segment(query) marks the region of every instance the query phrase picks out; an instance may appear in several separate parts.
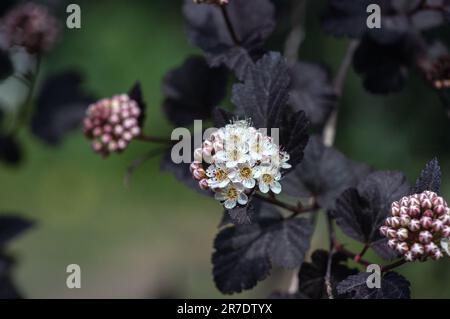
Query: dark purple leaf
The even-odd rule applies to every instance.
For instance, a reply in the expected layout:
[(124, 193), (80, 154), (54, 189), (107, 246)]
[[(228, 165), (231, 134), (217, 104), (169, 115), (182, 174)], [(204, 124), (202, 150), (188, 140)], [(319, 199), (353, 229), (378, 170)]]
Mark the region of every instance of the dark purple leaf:
[(232, 101), (236, 108), (236, 114), (244, 117), (251, 118), (255, 127), (260, 128), (280, 128), (281, 118), (286, 109), (287, 103), (289, 98), (290, 82), (289, 70), (284, 58), (278, 53), (270, 52), (258, 61), (255, 66), (249, 69), (243, 83), (234, 85), (233, 88)]
[(332, 215), (345, 234), (354, 239), (366, 243), (376, 242), (382, 238), (379, 232), (379, 228), (389, 213), (391, 203), (396, 200), (407, 194), (409, 190), (409, 186), (404, 175), (400, 172), (384, 171), (378, 171), (369, 174), (367, 178), (358, 184), (357, 188), (351, 188), (345, 191), (337, 200)]
[(439, 163), (436, 157), (427, 163), (425, 167), (422, 171), (419, 178), (416, 180), (415, 187), (412, 187), (411, 194), (416, 194), (421, 193), (427, 190), (435, 192), (439, 194), (440, 190), (441, 180), (441, 171)]
[(221, 8), (217, 6), (205, 5), (198, 5), (189, 0), (185, 0), (183, 11), (186, 23), (188, 37), (193, 44), (199, 47), (204, 51), (208, 61), (213, 66), (226, 65), (237, 73), (237, 77), (241, 77), (245, 68), (245, 64), (252, 61), (247, 58), (245, 51), (238, 48), (240, 47), (249, 52), (251, 57), (260, 57), (262, 50), (262, 46), (267, 38), (272, 32), (275, 26), (274, 15), (274, 5), (268, 0), (233, 0), (223, 10), (227, 11), (230, 22), (237, 38), (234, 40), (228, 27)]
[(72, 130), (76, 129), (82, 122), (87, 108), (94, 100), (92, 96), (84, 92), (81, 86), (83, 81), (82, 77), (77, 71), (67, 71), (50, 76), (44, 80), (43, 86), (38, 96), (35, 111), (32, 118), (32, 130), (33, 134), (44, 142), (50, 145), (55, 145), (60, 143), (65, 134)]
[(299, 62), (293, 66), (291, 72), (292, 82), (292, 86), (289, 103), (294, 111), (304, 110), (306, 114), (313, 126), (321, 127), (325, 122), (336, 105), (337, 98), (334, 92), (328, 72), (322, 67), (315, 64), (303, 62)]
[(370, 169), (367, 165), (349, 160), (343, 154), (331, 147), (326, 147), (318, 136), (314, 136), (310, 140), (305, 150), (305, 155), (301, 164), (297, 166), (294, 170), (288, 173), (282, 181), (283, 189), (286, 193), (294, 197), (307, 198), (314, 196), (321, 207), (327, 209), (332, 208), (336, 199), (345, 190), (350, 187), (355, 187), (360, 180), (369, 174)]
[(134, 86), (132, 87), (128, 93), (129, 98), (133, 100), (137, 103), (139, 108), (141, 112), (138, 119), (139, 125), (142, 128), (145, 119), (146, 113), (146, 104), (144, 100), (141, 88), (141, 86), (140, 82), (136, 82)]
[(371, 273), (365, 273), (363, 272), (358, 274), (350, 276), (338, 284), (337, 289), (338, 292), (342, 297), (350, 299), (410, 299), (410, 283), (402, 276), (394, 272), (389, 272), (384, 275), (381, 280), (381, 288), (369, 288), (366, 282)]
[(174, 125), (183, 126), (193, 123), (195, 119), (204, 120), (209, 119), (213, 110), (222, 100), (226, 95), (227, 71), (223, 68), (210, 68), (203, 57), (189, 57), (182, 66), (169, 72), (164, 78), (163, 87), (163, 92), (165, 96), (165, 100), (163, 106), (165, 113), (168, 118)]
[(0, 247), (2, 247), (10, 241), (22, 233), (34, 224), (30, 221), (20, 217), (9, 215), (0, 215)]

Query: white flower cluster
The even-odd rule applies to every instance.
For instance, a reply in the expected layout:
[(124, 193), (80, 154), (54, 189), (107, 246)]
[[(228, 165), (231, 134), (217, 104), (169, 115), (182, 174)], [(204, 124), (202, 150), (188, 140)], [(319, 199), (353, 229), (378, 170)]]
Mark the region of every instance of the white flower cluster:
[(249, 121), (242, 120), (231, 123), (216, 131), (207, 139), (203, 143), (202, 148), (196, 149), (194, 153), (194, 161), (191, 165), (191, 169), (194, 179), (198, 180), (201, 189), (212, 189), (215, 193), (215, 198), (223, 203), (226, 209), (233, 209), (237, 204), (246, 205), (248, 201), (248, 197), (258, 186), (259, 192), (266, 193), (270, 191), (276, 194), (281, 193), (281, 186), (279, 182), (281, 175), (281, 170), (291, 168), (288, 154), (280, 150), (279, 146), (274, 143), (272, 138), (250, 126)]

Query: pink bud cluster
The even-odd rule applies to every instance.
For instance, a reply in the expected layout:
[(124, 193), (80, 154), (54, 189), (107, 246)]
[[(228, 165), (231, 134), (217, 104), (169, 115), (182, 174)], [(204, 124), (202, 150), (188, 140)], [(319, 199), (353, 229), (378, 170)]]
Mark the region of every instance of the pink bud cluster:
[(58, 22), (49, 12), (46, 7), (31, 2), (20, 5), (8, 12), (1, 22), (1, 27), (6, 43), (8, 47), (17, 46), (25, 47), (29, 53), (39, 53), (48, 51), (53, 47), (59, 36), (60, 30)]
[(215, 151), (213, 146), (214, 134), (212, 139), (207, 139), (202, 143), (202, 147), (194, 150), (194, 160), (190, 166), (190, 170), (194, 180), (198, 181), (199, 187), (203, 190), (209, 189), (208, 178), (205, 170), (202, 163), (203, 159), (210, 160), (213, 155)]
[(103, 99), (89, 106), (84, 121), (84, 132), (87, 138), (92, 139), (92, 147), (94, 151), (104, 156), (108, 156), (110, 153), (121, 152), (126, 148), (132, 139), (140, 135), (141, 132), (138, 119), (141, 111), (136, 101), (130, 99), (128, 95), (123, 95), (118, 95), (108, 99)]
[(193, 3), (199, 4), (203, 3), (210, 4), (225, 5), (229, 3), (229, 0), (192, 0), (195, 2)]
[(408, 261), (413, 261), (417, 260), (424, 261), (429, 257), (434, 260), (438, 260), (444, 256), (440, 243), (442, 239), (450, 237), (450, 211), (444, 199), (433, 192), (429, 191), (425, 191), (421, 193), (403, 197), (400, 201), (393, 202), (391, 206), (391, 216), (385, 220), (385, 224), (380, 229), (380, 233), (389, 239), (388, 246), (394, 249)]

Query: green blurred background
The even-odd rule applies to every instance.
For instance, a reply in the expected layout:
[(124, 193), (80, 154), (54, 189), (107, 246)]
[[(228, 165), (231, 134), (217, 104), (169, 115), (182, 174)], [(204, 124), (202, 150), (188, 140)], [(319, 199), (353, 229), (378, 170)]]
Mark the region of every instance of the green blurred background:
[[(221, 205), (181, 185), (173, 176), (159, 172), (159, 159), (149, 160), (135, 172), (129, 187), (124, 187), (123, 178), (127, 166), (137, 157), (148, 151), (148, 144), (135, 141), (125, 154), (104, 160), (92, 153), (80, 130), (70, 135), (59, 148), (46, 147), (25, 130), (20, 135), (26, 154), (26, 161), (18, 168), (0, 166), (0, 211), (19, 213), (35, 220), (38, 226), (13, 243), (9, 250), (17, 256), (18, 264), (14, 276), (20, 288), (28, 298), (134, 298), (167, 297), (213, 298), (222, 296), (213, 284), (210, 259), (213, 241), (221, 215)], [(137, 79), (141, 81), (148, 106), (146, 129), (149, 134), (169, 136), (172, 128), (162, 114), (161, 80), (167, 71), (181, 64), (188, 55), (199, 52), (188, 43), (184, 32), (180, 0), (124, 1), (95, 1), (76, 1), (82, 7), (82, 30), (65, 30), (63, 42), (45, 59), (41, 80), (46, 74), (76, 67), (86, 75), (86, 88), (99, 96), (109, 96), (126, 91)], [(434, 156), (438, 156), (443, 170), (443, 194), (450, 198), (450, 148), (450, 123), (437, 97), (414, 75), (402, 93), (387, 97), (374, 96), (364, 91), (360, 79), (351, 71), (341, 105), (336, 146), (351, 158), (368, 163), (379, 169), (396, 169), (404, 171), (412, 182), (416, 178), (424, 164)], [(300, 52), (300, 58), (329, 65), (331, 72), (335, 71), (345, 51), (346, 40), (335, 39), (324, 34), (319, 28), (319, 12), (323, 1), (309, 1), (305, 41)], [(450, 298), (450, 261), (446, 259), (438, 262), (416, 263), (398, 269), (411, 280), (413, 297)], [(80, 264), (82, 271), (82, 288), (70, 290), (66, 286), (66, 266), (73, 263)], [(241, 297), (266, 297), (273, 288), (280, 284), (279, 276), (274, 276)], [(289, 25), (289, 17), (281, 16), (282, 22), (269, 43), (271, 49), (279, 51)], [(326, 235), (322, 217), (313, 239), (312, 248), (326, 247)], [(341, 235), (343, 242), (358, 251), (362, 246)], [(289, 12), (288, 1), (279, 0), (280, 7)]]

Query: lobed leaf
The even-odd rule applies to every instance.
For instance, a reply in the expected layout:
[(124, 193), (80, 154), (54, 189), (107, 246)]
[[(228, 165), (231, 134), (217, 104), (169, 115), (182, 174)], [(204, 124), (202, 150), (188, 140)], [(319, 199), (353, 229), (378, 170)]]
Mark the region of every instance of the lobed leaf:
[(350, 276), (338, 284), (337, 289), (338, 292), (342, 297), (350, 299), (410, 299), (410, 283), (402, 276), (394, 272), (387, 272), (381, 279), (381, 288), (369, 288), (366, 281), (371, 274), (369, 273), (364, 272)]

